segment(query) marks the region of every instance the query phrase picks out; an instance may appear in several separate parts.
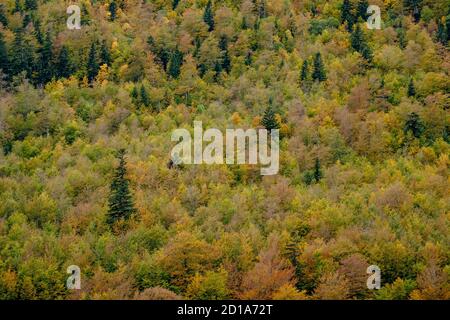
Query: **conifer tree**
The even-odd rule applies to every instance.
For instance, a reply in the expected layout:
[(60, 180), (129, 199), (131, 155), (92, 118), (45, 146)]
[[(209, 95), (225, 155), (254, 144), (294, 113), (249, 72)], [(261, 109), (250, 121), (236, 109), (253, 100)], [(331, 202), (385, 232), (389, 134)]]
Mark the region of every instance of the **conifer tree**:
[(416, 92), (413, 80), (411, 77), (409, 84), (408, 83), (408, 88), (407, 93), (408, 97), (414, 97), (416, 94)]
[(313, 176), (316, 182), (319, 182), (321, 180), (322, 176), (322, 172), (320, 162), (321, 161), (317, 158), (316, 158), (313, 172)]
[(24, 39), (22, 29), (18, 28), (15, 32), (15, 37), (13, 43), (12, 43), (10, 59), (11, 65), (11, 75), (17, 75), (23, 71), (25, 71), (26, 75), (29, 79), (31, 78), (34, 59), (33, 54), (33, 49), (30, 43)]
[(366, 21), (368, 17), (367, 12), (367, 10), (369, 6), (369, 4), (367, 0), (361, 0), (358, 2), (357, 9), (357, 17), (361, 17), (363, 21)]
[(209, 0), (205, 9), (203, 17), (204, 22), (208, 25), (208, 31), (213, 31), (215, 23), (214, 22), (214, 18), (212, 8), (212, 4), (211, 0)]
[(13, 15), (14, 13), (18, 13), (22, 14), (23, 12), (23, 8), (20, 0), (15, 0), (15, 5), (12, 11)]
[(25, 0), (25, 9), (30, 11), (33, 10), (37, 10), (38, 7), (37, 2), (36, 0)]
[(308, 60), (305, 59), (303, 62), (301, 70), (300, 79), (302, 81), (303, 81), (307, 80), (308, 76), (308, 71), (309, 67)]
[(313, 80), (321, 82), (326, 80), (327, 79), (325, 70), (324, 66), (320, 52), (319, 52), (315, 54), (313, 66), (314, 68), (312, 76)]
[(5, 8), (3, 4), (0, 4), (0, 23), (3, 24), (4, 27), (7, 27), (8, 26), (8, 22), (7, 17), (5, 12)]
[(89, 81), (91, 82), (94, 80), (98, 73), (99, 69), (99, 64), (97, 60), (97, 52), (95, 43), (94, 41), (91, 45), (88, 56), (87, 67), (87, 76)]
[(352, 12), (352, 5), (350, 1), (351, 0), (344, 0), (342, 5), (341, 8), (341, 23), (347, 23), (347, 30), (351, 31), (353, 26), (354, 20), (354, 18)]
[(52, 58), (52, 47), (53, 45), (49, 34), (48, 33), (44, 40), (42, 47), (39, 49), (38, 54), (39, 54), (38, 59), (37, 73), (38, 77), (37, 82), (40, 84), (44, 84), (48, 82), (52, 79), (53, 75)]
[(108, 9), (110, 13), (110, 20), (113, 21), (116, 19), (117, 15), (117, 3), (113, 0), (109, 5)]
[(371, 61), (372, 57), (372, 52), (366, 40), (363, 32), (361, 29), (360, 25), (358, 24), (352, 33), (350, 39), (351, 41), (351, 45), (353, 49), (361, 54), (367, 61)]
[(62, 46), (62, 47), (59, 53), (57, 61), (57, 70), (56, 70), (58, 79), (59, 78), (68, 78), (71, 74), (72, 70), (71, 69), (71, 64), (68, 50), (66, 46)]
[(438, 28), (436, 36), (438, 41), (445, 46), (446, 44), (447, 46), (448, 36), (448, 31), (445, 24), (440, 20), (442, 19), (438, 19), (437, 24)]
[(269, 105), (265, 111), (264, 115), (261, 121), (262, 125), (268, 130), (270, 131), (271, 130), (278, 129), (281, 127), (276, 119), (275, 113), (274, 111), (271, 103), (269, 103)]
[(117, 154), (117, 157), (119, 161), (119, 165), (116, 169), (110, 188), (109, 203), (109, 207), (107, 217), (107, 223), (112, 226), (116, 222), (120, 220), (126, 220), (130, 218), (132, 214), (136, 212), (136, 211), (132, 197), (129, 187), (129, 181), (126, 176), (127, 172), (126, 168), (125, 151), (124, 149), (120, 149)]
[(130, 94), (131, 97), (134, 104), (137, 104), (138, 103), (139, 93), (137, 89), (137, 86), (133, 86), (133, 88)]
[(1, 32), (0, 34), (0, 70), (2, 70), (3, 74), (8, 75), (9, 75), (9, 67), (10, 69), (8, 53), (7, 48), (5, 43), (3, 34)]
[(177, 48), (172, 54), (169, 63), (168, 68), (168, 72), (171, 77), (175, 79), (179, 78), (182, 63), (183, 61), (183, 54)]
[(145, 107), (151, 106), (150, 105), (150, 99), (147, 91), (143, 85), (142, 85), (140, 89), (140, 100)]
[(420, 138), (420, 137), (425, 129), (424, 125), (418, 114), (414, 112), (413, 112), (408, 115), (408, 116), (404, 126), (404, 133), (411, 132), (415, 138)]
[(109, 66), (111, 65), (111, 56), (109, 50), (109, 49), (105, 40), (103, 40), (102, 43), (100, 50), (100, 63), (101, 65), (105, 64)]
[(173, 0), (172, 3), (172, 9), (175, 10), (176, 9), (178, 5), (180, 0)]

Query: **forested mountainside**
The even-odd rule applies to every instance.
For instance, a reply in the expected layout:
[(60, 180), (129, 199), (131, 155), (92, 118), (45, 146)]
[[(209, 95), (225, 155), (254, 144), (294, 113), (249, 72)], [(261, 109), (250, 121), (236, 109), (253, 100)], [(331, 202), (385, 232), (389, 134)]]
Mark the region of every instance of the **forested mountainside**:
[[(448, 43), (450, 34), (449, 2), (445, 0), (212, 0), (114, 0), (108, 1), (0, 0), (0, 299), (346, 299), (450, 299), (449, 81), (450, 59)], [(277, 175), (261, 176), (258, 165), (173, 165), (170, 156), (172, 131), (182, 127), (192, 131), (194, 121), (202, 121), (204, 128), (280, 128), (280, 169)], [(368, 265), (377, 265), (381, 271), (381, 290), (369, 290), (366, 285)], [(67, 267), (77, 265), (81, 272), (81, 290), (66, 288)], [(367, 6), (380, 6), (381, 29), (367, 27)], [(68, 6), (80, 7), (81, 29), (67, 28)]]

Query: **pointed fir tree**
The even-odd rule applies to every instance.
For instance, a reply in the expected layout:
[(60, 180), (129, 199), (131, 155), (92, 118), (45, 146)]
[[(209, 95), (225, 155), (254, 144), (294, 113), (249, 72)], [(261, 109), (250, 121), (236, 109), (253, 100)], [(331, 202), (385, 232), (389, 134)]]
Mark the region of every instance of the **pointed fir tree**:
[(37, 10), (38, 7), (37, 2), (36, 0), (25, 0), (25, 10), (31, 11), (36, 10)]
[(9, 60), (8, 53), (5, 41), (4, 42), (4, 37), (2, 33), (0, 33), (0, 70), (2, 70), (3, 74), (8, 76), (9, 74), (10, 63)]
[(137, 105), (139, 101), (139, 93), (136, 85), (134, 85), (132, 90), (130, 94), (131, 97), (134, 104)]
[(56, 69), (57, 77), (60, 78), (68, 78), (71, 74), (72, 70), (71, 69), (71, 64), (68, 50), (66, 46), (62, 46), (57, 59)]
[(100, 63), (101, 65), (105, 64), (109, 66), (111, 65), (111, 57), (109, 49), (107, 44), (105, 40), (103, 40), (102, 43), (100, 50)]
[(177, 49), (179, 48), (176, 48), (174, 52), (172, 54), (169, 63), (168, 68), (168, 72), (171, 77), (175, 79), (179, 77), (183, 60), (183, 56), (182, 52)]
[(37, 82), (42, 85), (45, 84), (51, 80), (53, 76), (53, 70), (52, 61), (53, 57), (52, 50), (53, 45), (49, 33), (45, 38), (42, 46), (38, 52), (38, 59), (37, 73), (38, 77)]
[(97, 60), (97, 52), (95, 43), (94, 41), (91, 45), (88, 56), (87, 66), (86, 67), (87, 71), (87, 75), (89, 82), (92, 82), (98, 74), (100, 66)]
[(408, 83), (408, 88), (407, 93), (408, 97), (415, 97), (416, 93), (415, 87), (414, 84), (413, 80), (411, 77), (409, 84)]
[(368, 16), (367, 11), (369, 4), (367, 0), (361, 0), (358, 2), (357, 9), (357, 15), (358, 19), (360, 17), (363, 21), (367, 21)]
[(314, 67), (312, 77), (314, 81), (318, 81), (321, 82), (326, 80), (327, 79), (325, 70), (324, 66), (320, 52), (317, 52), (314, 58), (313, 67)]
[(12, 11), (13, 15), (14, 13), (18, 13), (22, 14), (23, 12), (23, 8), (20, 0), (15, 0), (15, 5)]
[(147, 91), (143, 85), (142, 85), (140, 89), (140, 100), (142, 104), (146, 107), (150, 106), (150, 99)]
[(175, 10), (178, 6), (180, 0), (173, 0), (172, 3), (172, 10)]
[(15, 76), (24, 71), (28, 79), (31, 79), (34, 62), (34, 58), (33, 49), (30, 43), (24, 39), (22, 29), (18, 28), (15, 32), (15, 37), (13, 43), (12, 43), (10, 59), (11, 65), (10, 72), (11, 70), (11, 75)]
[(300, 77), (300, 81), (304, 81), (308, 79), (309, 66), (308, 62), (309, 61), (305, 59), (303, 62), (301, 69)]
[(203, 17), (204, 22), (208, 25), (208, 31), (213, 31), (215, 23), (214, 22), (214, 18), (212, 8), (212, 4), (211, 0), (209, 0), (205, 9)]
[(0, 4), (0, 23), (6, 28), (8, 26), (8, 22), (5, 10), (5, 8), (3, 4)]
[(422, 121), (419, 116), (419, 115), (414, 112), (413, 112), (408, 115), (408, 116), (404, 126), (404, 133), (406, 134), (410, 131), (415, 138), (420, 138), (425, 129), (425, 127)]
[(281, 128), (280, 127), (280, 126), (277, 120), (276, 121), (276, 116), (271, 103), (269, 103), (269, 105), (266, 109), (263, 117), (261, 121), (261, 123), (268, 131)]
[(351, 0), (344, 0), (342, 5), (341, 8), (341, 23), (347, 23), (347, 30), (350, 31), (352, 30), (354, 19), (352, 12), (352, 5), (350, 1)]
[(108, 9), (110, 14), (110, 20), (113, 21), (116, 19), (117, 15), (117, 3), (113, 0), (109, 5)]
[(119, 165), (116, 169), (110, 188), (109, 202), (109, 207), (107, 217), (107, 223), (112, 227), (118, 220), (126, 220), (130, 218), (132, 214), (136, 212), (133, 201), (131, 193), (129, 187), (129, 181), (126, 176), (127, 172), (126, 168), (125, 151), (126, 150), (122, 149), (117, 152), (117, 157), (119, 161)]
[(316, 182), (317, 183), (321, 180), (322, 176), (322, 173), (320, 161), (318, 158), (316, 158), (314, 167), (313, 174), (314, 179)]
[(372, 57), (372, 52), (366, 40), (363, 32), (361, 29), (360, 25), (358, 24), (352, 33), (350, 37), (350, 39), (351, 45), (353, 49), (361, 54), (367, 61), (371, 61)]
[(447, 44), (448, 37), (447, 33), (448, 31), (445, 24), (440, 20), (442, 19), (438, 19), (437, 24), (438, 28), (436, 36), (437, 40), (443, 45), (446, 46)]

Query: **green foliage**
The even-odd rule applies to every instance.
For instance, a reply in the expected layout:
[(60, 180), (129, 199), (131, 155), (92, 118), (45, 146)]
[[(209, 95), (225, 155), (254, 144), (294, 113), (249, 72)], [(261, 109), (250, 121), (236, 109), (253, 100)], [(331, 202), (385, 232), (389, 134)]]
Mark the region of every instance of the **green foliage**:
[(321, 53), (319, 52), (317, 53), (316, 53), (314, 57), (312, 78), (314, 81), (318, 81), (321, 82), (326, 80), (327, 78), (325, 68), (322, 59)]
[(354, 30), (351, 35), (350, 39), (351, 41), (351, 45), (353, 49), (361, 54), (367, 61), (371, 61), (372, 59), (372, 52), (369, 46), (362, 30), (359, 24), (358, 23), (356, 27)]
[(263, 117), (261, 121), (262, 124), (268, 131), (281, 128), (276, 118), (275, 113), (271, 104), (269, 104), (264, 113)]
[(211, 0), (208, 0), (208, 2), (205, 8), (205, 10), (203, 16), (203, 20), (208, 26), (208, 31), (210, 31), (210, 32), (214, 30), (215, 23), (214, 20), (214, 16), (212, 8), (212, 4)]
[(414, 137), (416, 138), (420, 138), (425, 129), (423, 122), (420, 118), (419, 115), (414, 112), (413, 112), (409, 114), (407, 118), (403, 129), (405, 133), (411, 132)]
[(120, 220), (126, 220), (130, 218), (132, 214), (136, 212), (136, 211), (130, 190), (129, 189), (129, 181), (126, 176), (127, 170), (126, 172), (125, 149), (120, 149), (117, 153), (117, 157), (119, 161), (119, 165), (116, 169), (110, 188), (110, 192), (108, 204), (109, 208), (107, 218), (107, 223), (112, 226)]
[(183, 54), (177, 49), (172, 53), (168, 66), (168, 73), (171, 77), (176, 79), (179, 77), (183, 60)]
[(100, 68), (97, 58), (97, 50), (94, 41), (91, 45), (88, 56), (86, 68), (87, 70), (87, 76), (89, 81), (92, 82), (95, 78), (97, 75)]

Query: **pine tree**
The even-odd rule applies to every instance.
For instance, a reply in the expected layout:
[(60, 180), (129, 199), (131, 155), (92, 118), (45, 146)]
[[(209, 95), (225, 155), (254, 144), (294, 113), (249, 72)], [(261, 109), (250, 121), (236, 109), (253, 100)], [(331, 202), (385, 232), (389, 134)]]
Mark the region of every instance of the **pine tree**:
[(20, 0), (15, 0), (15, 5), (13, 10), (12, 11), (13, 15), (14, 13), (18, 13), (22, 14), (23, 12), (23, 10)]
[(37, 82), (40, 84), (45, 84), (51, 80), (53, 76), (52, 57), (52, 47), (53, 45), (49, 33), (45, 38), (42, 46), (38, 52), (39, 58), (38, 56), (37, 77), (38, 77)]
[(71, 74), (71, 64), (68, 50), (66, 46), (62, 46), (62, 47), (58, 56), (56, 73), (58, 78), (68, 78)]
[(175, 79), (179, 78), (182, 63), (183, 61), (183, 54), (182, 54), (177, 47), (171, 56), (168, 67), (168, 72), (171, 77)]
[(148, 94), (147, 91), (143, 85), (142, 85), (140, 89), (140, 100), (145, 107), (151, 106), (150, 105), (150, 99)]
[(111, 64), (111, 58), (110, 54), (109, 49), (105, 40), (103, 40), (102, 43), (100, 50), (100, 63), (101, 65), (105, 64), (110, 66)]
[(15, 37), (11, 49), (11, 56), (10, 54), (11, 62), (11, 75), (17, 75), (22, 72), (25, 71), (27, 77), (30, 79), (32, 74), (32, 69), (34, 61), (33, 53), (33, 49), (30, 43), (24, 39), (22, 29), (18, 28), (15, 32)]
[(132, 90), (130, 95), (134, 104), (137, 105), (138, 103), (139, 93), (137, 89), (137, 86), (134, 86)]
[(8, 25), (8, 22), (5, 11), (5, 8), (3, 4), (0, 4), (0, 23), (5, 27), (9, 26)]
[(313, 66), (314, 68), (312, 76), (313, 80), (321, 82), (326, 80), (327, 79), (325, 70), (324, 66), (320, 52), (319, 52), (315, 54)]
[(274, 111), (271, 103), (269, 103), (269, 105), (265, 111), (264, 115), (261, 121), (262, 125), (268, 130), (270, 131), (271, 130), (278, 129), (281, 127), (276, 119), (275, 113)]
[(173, 0), (172, 3), (172, 9), (175, 10), (176, 9), (178, 5), (180, 0)]
[(222, 69), (229, 73), (231, 69), (231, 61), (229, 56), (228, 47), (228, 41), (226, 37), (227, 36), (221, 36), (219, 43), (219, 48), (221, 49), (222, 53), (222, 63), (221, 65)]
[(369, 4), (367, 0), (361, 0), (358, 2), (357, 9), (357, 17), (361, 17), (363, 21), (366, 21), (368, 17), (367, 12), (367, 10), (369, 6)]
[(321, 180), (322, 176), (322, 172), (320, 162), (321, 161), (317, 158), (316, 158), (313, 172), (313, 176), (316, 182), (319, 182)]
[(115, 1), (116, 0), (113, 0), (109, 5), (108, 9), (110, 13), (110, 20), (113, 21), (116, 19), (117, 15), (117, 5)]
[(8, 75), (9, 75), (9, 66), (10, 68), (9, 61), (8, 53), (4, 39), (4, 37), (2, 33), (0, 33), (0, 70), (2, 70), (3, 74)]
[(404, 126), (404, 133), (411, 132), (415, 138), (420, 138), (420, 137), (425, 129), (424, 125), (422, 121), (419, 116), (415, 112), (411, 112), (408, 116)]
[(302, 81), (303, 81), (307, 80), (308, 76), (309, 66), (308, 61), (305, 59), (303, 62), (301, 70), (300, 79)]
[(97, 52), (95, 43), (93, 42), (91, 45), (88, 57), (87, 66), (87, 76), (89, 81), (91, 82), (94, 80), (98, 73), (99, 69), (99, 64), (97, 60)]
[(371, 61), (372, 57), (372, 52), (369, 46), (368, 45), (363, 32), (361, 29), (360, 25), (358, 24), (355, 29), (352, 33), (350, 38), (351, 42), (351, 45), (353, 49), (361, 54), (367, 61)]
[(120, 149), (117, 154), (117, 157), (119, 161), (119, 165), (116, 169), (110, 188), (109, 203), (109, 208), (107, 216), (107, 223), (112, 226), (116, 222), (120, 220), (126, 220), (130, 218), (132, 214), (136, 212), (133, 201), (131, 193), (129, 189), (129, 181), (126, 177), (127, 170), (126, 172), (125, 149)]
[(37, 1), (35, 0), (25, 0), (25, 9), (30, 11), (35, 10), (37, 10), (38, 6), (37, 5)]
[(448, 31), (445, 25), (441, 20), (442, 19), (438, 19), (437, 24), (438, 27), (437, 34), (436, 36), (438, 41), (445, 46), (446, 44), (447, 46), (448, 36), (447, 31), (448, 33)]
[(408, 97), (414, 97), (416, 94), (416, 92), (413, 80), (411, 77), (409, 84), (408, 83), (408, 88), (407, 93)]
[(350, 1), (351, 0), (344, 0), (342, 5), (341, 8), (341, 23), (347, 23), (347, 30), (351, 31), (353, 26), (354, 18), (352, 12), (352, 5)]
[(204, 22), (208, 25), (208, 31), (213, 31), (215, 23), (214, 22), (214, 18), (212, 8), (212, 4), (211, 0), (209, 0), (205, 9), (203, 17)]

